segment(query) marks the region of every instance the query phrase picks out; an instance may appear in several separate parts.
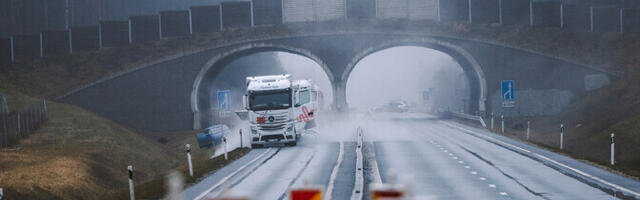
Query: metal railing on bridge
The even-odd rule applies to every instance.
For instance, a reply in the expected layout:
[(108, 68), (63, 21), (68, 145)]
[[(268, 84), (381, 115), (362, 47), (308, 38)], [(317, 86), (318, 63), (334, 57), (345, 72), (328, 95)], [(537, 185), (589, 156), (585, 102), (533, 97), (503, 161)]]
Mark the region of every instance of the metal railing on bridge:
[[(194, 6), (184, 10), (161, 11), (140, 13), (127, 17), (100, 18), (96, 25), (74, 25), (67, 21), (63, 29), (45, 30), (50, 26), (25, 29), (12, 29), (14, 21), (5, 29), (0, 19), (0, 35), (9, 38), (0, 38), (0, 61), (13, 62), (20, 59), (51, 56), (98, 49), (103, 47), (127, 45), (152, 40), (160, 40), (170, 37), (187, 37), (200, 32), (218, 32), (223, 30), (266, 25), (274, 25), (298, 22), (342, 20), (353, 19), (388, 19), (453, 21), (475, 24), (525, 25), (539, 27), (555, 27), (582, 31), (601, 32), (640, 33), (640, 1), (608, 1), (604, 5), (602, 1), (562, 0), (553, 1), (531, 0), (342, 0), (247, 0), (245, 1), (222, 1), (214, 5)], [(34, 19), (56, 21), (45, 16), (37, 15)], [(52, 8), (48, 13), (63, 12)], [(88, 12), (93, 9), (84, 9), (77, 12)]]

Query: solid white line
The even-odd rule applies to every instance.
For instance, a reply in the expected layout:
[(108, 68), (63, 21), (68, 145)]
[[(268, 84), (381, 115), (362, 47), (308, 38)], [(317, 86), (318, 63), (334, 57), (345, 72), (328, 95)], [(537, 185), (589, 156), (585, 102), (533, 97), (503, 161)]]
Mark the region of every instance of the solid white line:
[(217, 183), (212, 186), (203, 192), (195, 198), (193, 199), (198, 200), (199, 200), (206, 196), (208, 194), (213, 190), (223, 184), (236, 174), (238, 173), (248, 166), (252, 164), (258, 160), (266, 155), (267, 153), (272, 151), (273, 149), (272, 147), (261, 154), (257, 157), (247, 163), (228, 175), (222, 179)]
[(334, 182), (336, 178), (338, 171), (343, 159), (344, 149), (344, 144), (342, 141), (340, 142), (339, 155), (336, 164), (333, 169), (327, 189), (326, 195), (324, 199), (326, 200), (330, 200), (331, 199), (332, 191), (334, 187)]
[(492, 137), (487, 136), (473, 132), (473, 131), (444, 122), (441, 122), (446, 124), (451, 127), (457, 128), (469, 133), (485, 138), (494, 142), (497, 142), (504, 145), (530, 154), (544, 160), (565, 168), (581, 175), (599, 182), (614, 188), (620, 191), (628, 193), (637, 196), (635, 197), (640, 197), (640, 193), (633, 191), (613, 183), (607, 181), (592, 175), (559, 162), (547, 157), (527, 150), (507, 143), (501, 141)]
[(352, 191), (351, 200), (362, 200), (363, 198), (364, 180), (363, 170), (364, 172), (363, 159), (362, 151), (363, 145), (362, 137), (361, 133), (358, 133), (357, 139), (356, 154), (356, 167), (355, 180), (354, 187)]

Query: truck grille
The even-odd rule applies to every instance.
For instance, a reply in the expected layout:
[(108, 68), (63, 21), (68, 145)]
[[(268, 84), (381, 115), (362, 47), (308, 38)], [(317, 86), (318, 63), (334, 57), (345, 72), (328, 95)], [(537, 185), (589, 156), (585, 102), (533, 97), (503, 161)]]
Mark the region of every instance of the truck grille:
[(285, 124), (279, 124), (275, 125), (263, 125), (259, 126), (259, 129), (262, 130), (279, 130), (284, 128)]
[(284, 138), (284, 136), (282, 135), (265, 135), (267, 136), (262, 136), (261, 140), (264, 141), (273, 140), (271, 139), (283, 140)]

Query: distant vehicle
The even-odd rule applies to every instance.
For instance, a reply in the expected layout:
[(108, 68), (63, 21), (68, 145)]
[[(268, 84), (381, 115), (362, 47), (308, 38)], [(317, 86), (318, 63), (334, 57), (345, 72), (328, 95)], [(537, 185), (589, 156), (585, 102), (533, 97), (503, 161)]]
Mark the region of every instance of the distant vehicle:
[(373, 111), (378, 112), (406, 112), (409, 110), (409, 106), (408, 105), (405, 101), (401, 100), (392, 100), (387, 104), (374, 108)]
[[(254, 148), (270, 144), (285, 144), (289, 146), (295, 146), (301, 135), (304, 130), (311, 128), (315, 125), (315, 118), (318, 107), (318, 96), (319, 92), (316, 86), (309, 80), (291, 80), (291, 75), (283, 75), (265, 76), (247, 77), (247, 93), (244, 97), (243, 101), (245, 109), (244, 117), (250, 122), (249, 128), (251, 133), (251, 146)], [(237, 116), (242, 116), (239, 112)]]

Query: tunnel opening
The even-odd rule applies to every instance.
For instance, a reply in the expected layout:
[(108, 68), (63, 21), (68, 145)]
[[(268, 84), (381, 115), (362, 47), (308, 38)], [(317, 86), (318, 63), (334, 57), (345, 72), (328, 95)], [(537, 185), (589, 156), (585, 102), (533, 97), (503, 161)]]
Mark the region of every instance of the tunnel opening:
[[(332, 82), (326, 67), (321, 60), (310, 54), (303, 52), (280, 47), (256, 47), (240, 50), (217, 58), (213, 58), (201, 71), (194, 84), (191, 100), (194, 113), (194, 129), (198, 129), (205, 128), (212, 125), (221, 123), (232, 124), (236, 123), (239, 119), (232, 111), (244, 109), (242, 101), (243, 96), (246, 92), (246, 77), (251, 76), (258, 76), (284, 74), (291, 74), (293, 80), (304, 79), (312, 80), (321, 89), (324, 101), (322, 103), (321, 108), (329, 108), (333, 98)], [(231, 112), (220, 114), (218, 107), (218, 91), (229, 91)]]
[(475, 114), (483, 105), (481, 94), (483, 93), (481, 83), (482, 79), (478, 77), (476, 68), (470, 67), (470, 61), (460, 59), (459, 54), (443, 51), (430, 45), (399, 44), (380, 47), (372, 50), (358, 60), (350, 70), (346, 80), (345, 89), (346, 102), (350, 110), (363, 111), (399, 111), (398, 104), (406, 104), (407, 110), (425, 112), (434, 112), (446, 110)]

